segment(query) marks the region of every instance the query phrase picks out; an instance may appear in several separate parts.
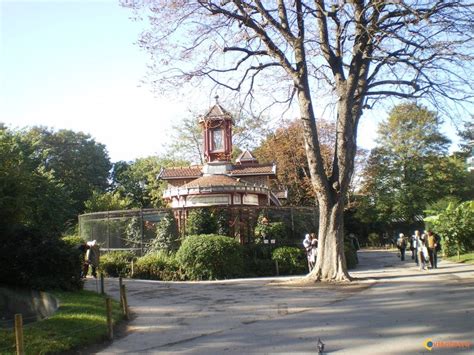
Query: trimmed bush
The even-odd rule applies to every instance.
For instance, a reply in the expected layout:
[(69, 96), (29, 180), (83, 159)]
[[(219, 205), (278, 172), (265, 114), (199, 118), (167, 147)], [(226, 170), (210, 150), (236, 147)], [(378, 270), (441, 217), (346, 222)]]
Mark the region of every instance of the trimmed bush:
[(134, 271), (133, 278), (146, 279), (170, 281), (184, 280), (184, 276), (180, 269), (179, 264), (173, 254), (170, 255), (162, 251), (160, 252), (154, 252), (146, 254), (142, 257), (138, 258), (134, 266)]
[(304, 252), (301, 248), (293, 247), (279, 247), (274, 250), (272, 254), (272, 260), (278, 262), (279, 270), (280, 274), (287, 275), (302, 274), (306, 272), (306, 256)]
[(75, 235), (68, 235), (70, 236), (65, 236), (61, 238), (67, 245), (73, 248), (77, 248), (80, 245), (86, 242), (84, 239), (79, 236)]
[(271, 249), (268, 245), (262, 244), (247, 244), (243, 246), (244, 264), (245, 275), (249, 277), (262, 276), (272, 276), (276, 274), (275, 265), (274, 261), (271, 260)]
[(229, 237), (211, 234), (209, 235), (191, 235), (184, 240), (176, 255), (176, 259), (184, 270), (187, 277), (192, 280), (198, 280), (230, 278), (243, 275), (243, 254), (242, 246), (235, 240)]
[(75, 290), (82, 288), (83, 283), (80, 276), (82, 263), (80, 250), (75, 247), (56, 237), (47, 236), (36, 231), (25, 229), (20, 229), (8, 235), (2, 235), (0, 238), (0, 259), (2, 262), (2, 267), (0, 267), (0, 283), (11, 286), (25, 287), (37, 290), (48, 290), (52, 289)]
[(113, 277), (126, 276), (130, 275), (131, 269), (131, 262), (135, 259), (135, 255), (131, 252), (127, 251), (112, 251), (102, 255), (100, 259), (99, 270), (105, 274), (105, 276)]

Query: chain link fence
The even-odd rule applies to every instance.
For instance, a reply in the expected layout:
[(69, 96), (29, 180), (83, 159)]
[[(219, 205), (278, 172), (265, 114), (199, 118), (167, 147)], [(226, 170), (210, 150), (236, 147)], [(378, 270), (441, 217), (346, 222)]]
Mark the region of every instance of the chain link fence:
[(156, 236), (157, 226), (164, 217), (172, 213), (176, 221), (180, 235), (183, 237), (186, 233), (187, 218), (192, 210), (199, 208), (209, 208), (214, 215), (224, 215), (228, 225), (227, 234), (245, 244), (251, 243), (261, 236), (254, 235), (259, 216), (264, 215), (269, 223), (280, 222), (284, 224), (286, 233), (285, 244), (299, 245), (305, 233), (318, 232), (318, 210), (314, 207), (259, 207), (237, 206), (214, 206), (212, 207), (203, 207), (176, 209), (165, 208), (100, 212), (81, 215), (79, 217), (79, 234), (85, 240), (96, 240), (103, 250), (130, 250), (142, 255), (147, 246)]

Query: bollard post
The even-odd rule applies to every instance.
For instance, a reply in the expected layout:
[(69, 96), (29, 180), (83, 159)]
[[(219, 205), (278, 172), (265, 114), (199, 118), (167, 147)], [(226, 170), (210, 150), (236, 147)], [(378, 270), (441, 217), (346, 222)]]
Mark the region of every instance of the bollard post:
[(128, 304), (127, 303), (126, 289), (125, 285), (122, 285), (121, 288), (121, 294), (122, 306), (123, 314), (126, 320), (130, 319), (129, 318)]
[(113, 340), (113, 330), (112, 311), (112, 305), (111, 300), (108, 296), (106, 299), (106, 305), (107, 325), (107, 330), (108, 338), (109, 340)]
[(278, 260), (275, 260), (276, 275), (277, 276), (279, 276), (279, 267)]
[(100, 276), (100, 283), (101, 295), (104, 295), (105, 294), (104, 279), (104, 275), (101, 271)]
[(131, 275), (129, 276), (133, 277), (134, 273), (134, 261), (132, 258), (131, 263)]
[(25, 355), (24, 348), (23, 327), (23, 323), (22, 314), (15, 314), (15, 327), (16, 347), (16, 354), (19, 355)]
[(122, 291), (122, 289), (123, 281), (122, 276), (119, 276), (119, 284), (120, 300), (120, 308), (123, 309)]

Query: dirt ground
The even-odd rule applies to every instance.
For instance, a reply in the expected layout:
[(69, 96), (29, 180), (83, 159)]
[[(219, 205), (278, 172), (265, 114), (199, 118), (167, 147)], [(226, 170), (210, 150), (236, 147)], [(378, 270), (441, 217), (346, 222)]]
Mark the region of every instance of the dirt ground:
[[(119, 338), (110, 343), (85, 350), (83, 353), (115, 354), (120, 353), (183, 353), (210, 354), (291, 353), (314, 354), (318, 352), (317, 345), (319, 339), (324, 345), (324, 353), (371, 354), (416, 354), (433, 352), (446, 354), (463, 353), (474, 353), (474, 266), (441, 261), (437, 270), (420, 271), (411, 259), (401, 262), (395, 252), (383, 250), (359, 251), (360, 265), (351, 274), (355, 281), (347, 285), (329, 285), (323, 284), (301, 287), (288, 284), (285, 277), (201, 282), (166, 282), (139, 280), (124, 280), (133, 317), (118, 333)], [(118, 279), (106, 279), (106, 292), (118, 299)], [(88, 279), (86, 289), (97, 290), (96, 280)], [(428, 345), (431, 340), (434, 346), (430, 351)]]

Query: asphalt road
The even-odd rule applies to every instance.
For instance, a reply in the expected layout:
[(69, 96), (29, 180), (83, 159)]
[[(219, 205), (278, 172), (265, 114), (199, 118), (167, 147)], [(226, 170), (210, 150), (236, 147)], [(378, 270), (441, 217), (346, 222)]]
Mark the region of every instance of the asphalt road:
[[(435, 352), (445, 354), (474, 353), (474, 266), (440, 261), (437, 270), (420, 271), (411, 260), (401, 262), (394, 251), (359, 251), (360, 266), (350, 274), (356, 279), (348, 286), (320, 284), (308, 287), (296, 287), (284, 282), (289, 278), (245, 279), (208, 282), (166, 282), (135, 280), (125, 280), (129, 304), (134, 315), (121, 337), (101, 349), (99, 354), (138, 353), (248, 354), (253, 353), (291, 353), (314, 354), (318, 352), (317, 345), (319, 338), (324, 344), (324, 353), (359, 354), (415, 354)], [(118, 280), (106, 278), (106, 292), (118, 299)], [(89, 279), (85, 288), (96, 289), (96, 281)], [(430, 339), (435, 346), (429, 351), (424, 345)]]

